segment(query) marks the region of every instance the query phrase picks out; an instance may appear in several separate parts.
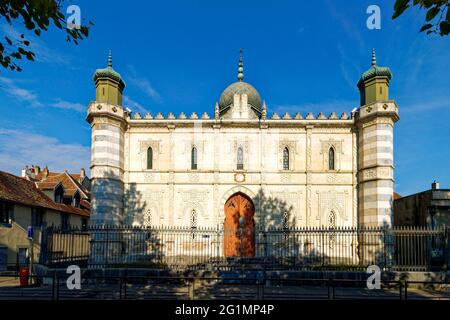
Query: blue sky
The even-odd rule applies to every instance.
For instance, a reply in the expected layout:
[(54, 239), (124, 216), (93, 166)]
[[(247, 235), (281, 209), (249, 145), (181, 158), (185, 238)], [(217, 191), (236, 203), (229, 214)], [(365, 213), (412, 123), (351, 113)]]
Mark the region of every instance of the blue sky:
[[(450, 188), (450, 101), (449, 97), (450, 53), (450, 37), (428, 36), (418, 32), (424, 15), (416, 9), (407, 11), (398, 19), (392, 22), (393, 1), (335, 0), (311, 1), (141, 1), (71, 1), (81, 8), (82, 19), (94, 21), (90, 36), (77, 46), (65, 42), (65, 34), (51, 30), (33, 43), (37, 58), (36, 63), (22, 62), (23, 72), (17, 73), (0, 70), (0, 169), (20, 175), (20, 169), (27, 164), (49, 165), (51, 170), (79, 171), (80, 167), (89, 168), (90, 150), (90, 128), (85, 120), (87, 104), (96, 97), (92, 77), (95, 68), (105, 67), (108, 49), (112, 49), (114, 68), (121, 73), (127, 84), (123, 100), (135, 111), (199, 113), (206, 111), (212, 114), (215, 104), (224, 88), (236, 79), (237, 61), (240, 47), (244, 50), (245, 79), (258, 89), (270, 112), (336, 113), (349, 112), (358, 105), (359, 97), (356, 84), (362, 72), (370, 68), (371, 49), (376, 47), (378, 64), (390, 67), (394, 75), (389, 95), (397, 101), (401, 118), (395, 129), (395, 190), (404, 195), (428, 189), (434, 179), (440, 180), (442, 187)], [(367, 8), (371, 3), (381, 7), (381, 30), (370, 30), (366, 28)], [(20, 25), (8, 26), (0, 19), (0, 33), (12, 34), (22, 30)]]

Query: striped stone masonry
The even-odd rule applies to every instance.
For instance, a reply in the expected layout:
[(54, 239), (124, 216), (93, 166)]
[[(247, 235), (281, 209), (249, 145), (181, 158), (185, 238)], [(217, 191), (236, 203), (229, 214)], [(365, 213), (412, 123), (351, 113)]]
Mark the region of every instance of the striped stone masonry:
[(368, 105), (362, 106), (358, 112), (357, 122), (358, 132), (358, 218), (360, 226), (390, 226), (393, 222), (393, 204), (394, 170), (393, 147), (393, 133), (394, 125), (398, 118), (397, 107), (394, 101), (387, 101), (385, 102), (378, 102)]
[(93, 102), (89, 105), (87, 120), (91, 125), (92, 130), (91, 165), (92, 186), (91, 215), (91, 224), (103, 224), (120, 225), (122, 222), (123, 210), (123, 201), (124, 185), (123, 181), (124, 173), (124, 134), (127, 114), (123, 111), (122, 107), (104, 103)]

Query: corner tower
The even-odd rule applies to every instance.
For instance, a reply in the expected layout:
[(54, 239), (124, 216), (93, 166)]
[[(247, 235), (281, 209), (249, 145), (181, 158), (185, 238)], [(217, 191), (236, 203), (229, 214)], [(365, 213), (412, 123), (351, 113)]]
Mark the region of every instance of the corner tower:
[(112, 67), (112, 56), (110, 51), (107, 68), (97, 69), (93, 77), (96, 89), (96, 100), (90, 103), (88, 110), (87, 119), (91, 126), (92, 131), (91, 168), (92, 183), (91, 220), (91, 224), (105, 224), (118, 225), (122, 223), (124, 185), (123, 181), (124, 171), (124, 135), (128, 114), (122, 109), (122, 93), (126, 85), (120, 75)]
[(398, 108), (395, 101), (389, 99), (389, 83), (392, 77), (390, 69), (386, 67), (378, 67), (376, 60), (375, 50), (372, 52), (372, 67), (364, 73), (358, 83), (361, 96), (361, 105), (355, 117), (358, 137), (358, 218), (359, 226), (391, 226), (393, 222), (393, 196), (394, 174), (393, 149), (393, 139), (394, 125), (398, 120)]

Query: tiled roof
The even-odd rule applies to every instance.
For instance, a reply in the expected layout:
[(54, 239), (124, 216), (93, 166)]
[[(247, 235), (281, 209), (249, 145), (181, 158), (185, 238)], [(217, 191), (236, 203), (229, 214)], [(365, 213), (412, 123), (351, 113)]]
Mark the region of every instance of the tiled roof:
[[(78, 181), (80, 174), (70, 174), (67, 172), (58, 173), (56, 172), (48, 172), (48, 176), (46, 177), (43, 171), (36, 175), (35, 179), (37, 183), (38, 188), (42, 190), (49, 190), (53, 189), (61, 182), (64, 188), (65, 195), (72, 196), (77, 190), (81, 190), (89, 198), (89, 192), (82, 187)], [(80, 195), (83, 197), (83, 194)]]
[(35, 182), (24, 179), (5, 172), (0, 171), (0, 199), (28, 206), (50, 209), (66, 213), (89, 217), (89, 210), (77, 208), (69, 205), (57, 203), (53, 201), (40, 190), (36, 187)]

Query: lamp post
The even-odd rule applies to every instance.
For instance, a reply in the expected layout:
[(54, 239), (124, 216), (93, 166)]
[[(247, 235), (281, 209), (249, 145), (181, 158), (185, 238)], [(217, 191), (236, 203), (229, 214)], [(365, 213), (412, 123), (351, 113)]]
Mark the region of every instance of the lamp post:
[(244, 216), (240, 216), (239, 221), (239, 232), (240, 236), (239, 249), (240, 256), (241, 258), (243, 254), (242, 251), (242, 247), (243, 231), (245, 224), (245, 218)]

